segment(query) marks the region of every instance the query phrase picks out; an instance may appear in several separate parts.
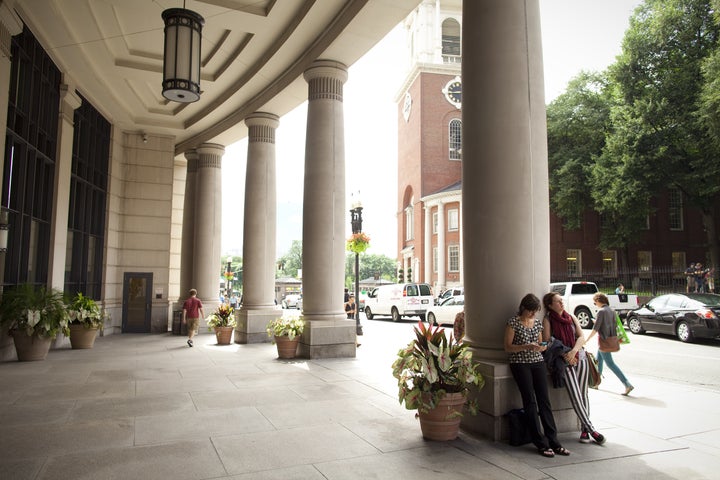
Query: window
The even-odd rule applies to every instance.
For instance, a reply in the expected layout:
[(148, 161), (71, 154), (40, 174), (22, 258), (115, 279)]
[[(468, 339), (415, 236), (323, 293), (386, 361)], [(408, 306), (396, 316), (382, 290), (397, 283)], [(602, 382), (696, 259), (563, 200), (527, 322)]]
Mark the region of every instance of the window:
[(459, 272), (459, 245), (450, 245), (448, 248), (448, 272)]
[(413, 208), (411, 204), (405, 208), (405, 240), (411, 240), (414, 238), (413, 227)]
[(432, 214), (432, 232), (433, 234), (437, 234), (438, 232), (438, 213), (437, 211)]
[(461, 36), (460, 25), (458, 21), (452, 18), (448, 18), (442, 22), (442, 55), (444, 63), (461, 63)]
[(438, 271), (438, 248), (433, 246), (433, 250), (432, 255), (433, 255), (432, 260), (433, 272), (437, 273)]
[(638, 264), (639, 276), (642, 278), (650, 278), (651, 274), (652, 266), (652, 251), (638, 251)]
[(682, 193), (677, 187), (673, 187), (668, 190), (668, 216), (669, 228), (676, 231), (683, 230), (684, 226), (683, 211), (683, 200)]
[(602, 251), (602, 260), (603, 276), (613, 278), (617, 277), (617, 252), (613, 250)]
[(449, 210), (448, 211), (448, 231), (457, 231), (459, 227), (459, 224), (458, 209), (451, 209)]
[(449, 160), (461, 160), (462, 122), (460, 119), (454, 119), (450, 121), (448, 129), (449, 153)]
[(569, 277), (577, 277), (582, 275), (582, 266), (581, 249), (567, 249), (566, 251), (567, 273)]
[(672, 252), (672, 268), (675, 278), (680, 278), (684, 279), (685, 277), (684, 271), (687, 265), (686, 260), (686, 256), (685, 252)]

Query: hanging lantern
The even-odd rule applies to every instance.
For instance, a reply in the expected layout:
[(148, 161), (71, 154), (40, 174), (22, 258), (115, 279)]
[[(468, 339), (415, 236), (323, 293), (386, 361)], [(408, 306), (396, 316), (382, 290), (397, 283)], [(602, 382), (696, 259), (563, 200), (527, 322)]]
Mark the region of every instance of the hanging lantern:
[(163, 82), (163, 96), (169, 100), (184, 103), (191, 103), (200, 99), (200, 70), (201, 36), (204, 21), (203, 17), (192, 11), (182, 8), (171, 8), (162, 12), (162, 17), (165, 23)]

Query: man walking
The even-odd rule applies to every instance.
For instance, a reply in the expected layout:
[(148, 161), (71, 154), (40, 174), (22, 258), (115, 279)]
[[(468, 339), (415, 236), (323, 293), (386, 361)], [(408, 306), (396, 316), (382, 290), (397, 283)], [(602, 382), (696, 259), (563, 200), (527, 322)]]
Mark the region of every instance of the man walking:
[(187, 343), (189, 347), (193, 347), (193, 337), (197, 332), (200, 316), (205, 317), (201, 300), (197, 296), (197, 290), (192, 288), (189, 292), (190, 296), (183, 304), (183, 313), (182, 322), (183, 324), (187, 323), (188, 338)]

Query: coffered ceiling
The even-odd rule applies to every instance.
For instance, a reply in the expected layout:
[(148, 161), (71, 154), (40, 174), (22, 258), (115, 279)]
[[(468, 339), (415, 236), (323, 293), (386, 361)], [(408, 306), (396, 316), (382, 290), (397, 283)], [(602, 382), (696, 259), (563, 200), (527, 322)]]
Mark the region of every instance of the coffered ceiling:
[(175, 136), (176, 154), (204, 142), (232, 143), (247, 135), (242, 119), (255, 111), (267, 111), (281, 116), (306, 100), (307, 87), (301, 73), (317, 58), (332, 59), (350, 66), (411, 12), (420, 0), (186, 0), (184, 7), (201, 15), (205, 20), (202, 36), (201, 69), (201, 100), (188, 104), (170, 102), (162, 96), (163, 38), (164, 24), (160, 13), (167, 8), (183, 8), (183, 0), (15, 0), (14, 8), (65, 75), (65, 83), (75, 88), (121, 130), (150, 132)]

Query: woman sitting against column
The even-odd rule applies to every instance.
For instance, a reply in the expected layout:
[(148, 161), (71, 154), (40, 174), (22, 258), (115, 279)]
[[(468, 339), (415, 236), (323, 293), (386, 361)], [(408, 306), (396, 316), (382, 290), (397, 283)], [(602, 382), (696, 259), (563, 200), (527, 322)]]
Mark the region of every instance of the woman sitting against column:
[(505, 330), (504, 343), (505, 351), (509, 353), (510, 368), (521, 395), (532, 442), (537, 448), (539, 453), (546, 457), (552, 457), (556, 454), (567, 456), (571, 453), (558, 442), (556, 427), (549, 398), (547, 380), (547, 369), (541, 352), (548, 347), (540, 344), (543, 331), (543, 322), (535, 316), (541, 307), (539, 298), (531, 293), (522, 298), (516, 315), (509, 319)]

